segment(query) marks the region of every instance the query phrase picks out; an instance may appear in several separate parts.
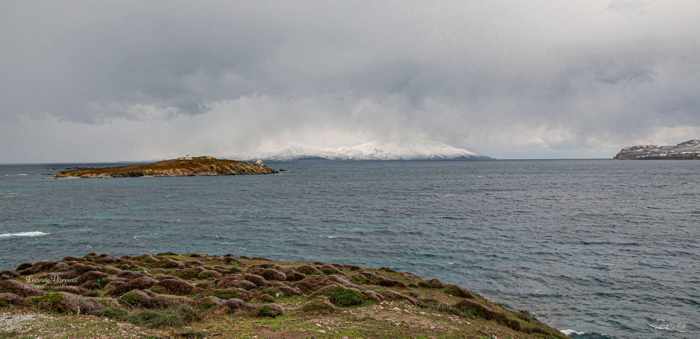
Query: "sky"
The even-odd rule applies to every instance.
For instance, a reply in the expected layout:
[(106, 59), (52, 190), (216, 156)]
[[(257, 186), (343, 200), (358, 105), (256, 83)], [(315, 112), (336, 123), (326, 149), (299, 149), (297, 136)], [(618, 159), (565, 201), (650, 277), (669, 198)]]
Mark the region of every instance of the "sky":
[(5, 0), (0, 3), (0, 163), (149, 160), (189, 154), (231, 156), (273, 152), (290, 147), (345, 147), (368, 142), (390, 142), (394, 144), (441, 143), (500, 158), (610, 158), (623, 146), (638, 144), (673, 144), (700, 137), (700, 8), (698, 0), (511, 0), (392, 0), (198, 1), (162, 0), (45, 1)]

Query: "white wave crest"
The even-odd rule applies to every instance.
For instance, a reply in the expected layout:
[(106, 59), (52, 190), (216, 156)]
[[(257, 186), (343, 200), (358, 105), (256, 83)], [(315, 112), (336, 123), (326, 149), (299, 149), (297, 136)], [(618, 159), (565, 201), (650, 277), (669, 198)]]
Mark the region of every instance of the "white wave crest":
[(31, 231), (33, 232), (28, 232), (10, 233), (6, 233), (0, 234), (0, 239), (12, 238), (19, 237), (36, 237), (48, 235), (50, 233), (46, 233), (37, 231)]
[(582, 332), (571, 329), (565, 329), (559, 331), (561, 332), (567, 336), (576, 335), (582, 335), (586, 332)]

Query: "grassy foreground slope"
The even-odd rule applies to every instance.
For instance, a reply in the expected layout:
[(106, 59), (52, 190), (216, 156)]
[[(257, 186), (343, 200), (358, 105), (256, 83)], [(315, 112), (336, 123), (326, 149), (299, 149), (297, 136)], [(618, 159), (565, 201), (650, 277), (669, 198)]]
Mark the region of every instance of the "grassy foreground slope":
[(530, 314), (506, 308), (458, 286), (444, 283), (436, 279), (426, 280), (409, 273), (397, 272), (387, 268), (373, 269), (347, 265), (317, 263), (273, 261), (261, 258), (164, 253), (157, 255), (112, 257), (108, 255), (89, 254), (83, 258), (66, 257), (62, 261), (21, 264), (16, 270), (0, 272), (0, 337), (40, 338), (121, 338), (125, 337), (160, 338), (177, 337), (200, 338), (311, 338), (566, 338), (563, 334), (534, 319)]
[(99, 168), (80, 168), (65, 170), (56, 174), (57, 178), (68, 177), (94, 178), (105, 177), (131, 177), (154, 176), (201, 176), (224, 175), (261, 174), (267, 174), (276, 173), (273, 169), (261, 164), (231, 160), (221, 159), (217, 159), (212, 157), (202, 156), (203, 157), (181, 158), (161, 161), (149, 164), (137, 164), (117, 167)]

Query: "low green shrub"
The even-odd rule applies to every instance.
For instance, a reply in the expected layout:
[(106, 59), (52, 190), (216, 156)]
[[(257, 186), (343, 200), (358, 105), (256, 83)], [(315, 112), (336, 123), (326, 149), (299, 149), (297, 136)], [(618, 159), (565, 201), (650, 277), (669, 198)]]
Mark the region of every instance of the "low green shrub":
[(177, 337), (181, 338), (190, 339), (203, 339), (208, 337), (206, 332), (201, 332), (190, 330), (186, 331), (185, 331), (177, 333)]
[(106, 307), (100, 314), (101, 316), (117, 320), (127, 320), (128, 316), (129, 316), (129, 312), (123, 309), (112, 307)]
[(304, 313), (317, 314), (327, 314), (335, 312), (337, 310), (329, 301), (316, 299), (308, 302), (303, 305), (300, 310)]
[(151, 302), (150, 300), (151, 298), (140, 290), (132, 290), (120, 296), (118, 300), (122, 303), (134, 307), (141, 306), (141, 307), (145, 306)]
[(97, 278), (95, 281), (95, 285), (100, 289), (104, 288), (107, 284), (107, 281), (105, 279), (101, 278)]
[(240, 291), (231, 289), (216, 289), (211, 293), (212, 295), (222, 299), (226, 299), (241, 298), (241, 294)]
[(64, 298), (62, 294), (55, 292), (51, 292), (44, 295), (31, 298), (31, 301), (32, 304), (46, 310), (52, 311), (53, 312), (64, 313), (68, 311), (63, 304), (63, 300)]
[(196, 320), (200, 319), (200, 317), (192, 307), (185, 305), (178, 305), (180, 306), (161, 310), (146, 310), (138, 312), (128, 316), (127, 320), (132, 323), (140, 326), (144, 326), (153, 328), (164, 327), (178, 327), (186, 325)]
[(282, 314), (282, 312), (280, 308), (273, 307), (268, 305), (264, 305), (258, 309), (257, 315), (261, 317), (269, 317), (274, 318)]
[(365, 300), (363, 295), (359, 292), (351, 289), (341, 288), (336, 288), (328, 293), (328, 295), (330, 302), (337, 306), (346, 307), (361, 305), (363, 304)]

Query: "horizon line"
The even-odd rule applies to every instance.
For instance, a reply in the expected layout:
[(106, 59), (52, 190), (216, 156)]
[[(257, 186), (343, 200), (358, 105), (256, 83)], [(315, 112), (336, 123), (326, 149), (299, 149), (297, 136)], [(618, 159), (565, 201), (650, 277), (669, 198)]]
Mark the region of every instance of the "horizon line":
[[(498, 158), (491, 157), (483, 159), (327, 159), (323, 158), (305, 159), (275, 160), (273, 159), (263, 160), (269, 162), (282, 162), (305, 161), (326, 161), (349, 162), (370, 161), (385, 162), (394, 161), (392, 162), (425, 161), (439, 161), (462, 162), (477, 162), (500, 161), (546, 161), (569, 160), (616, 160), (612, 158), (565, 158)], [(57, 165), (90, 164), (117, 164), (122, 163), (126, 164), (135, 163), (145, 163), (166, 160), (168, 159), (159, 159), (157, 160), (126, 160), (104, 161), (60, 161), (38, 162), (0, 162), (0, 166), (38, 165)], [(223, 157), (220, 159), (237, 160), (237, 159)], [(237, 161), (254, 161), (250, 159)]]

